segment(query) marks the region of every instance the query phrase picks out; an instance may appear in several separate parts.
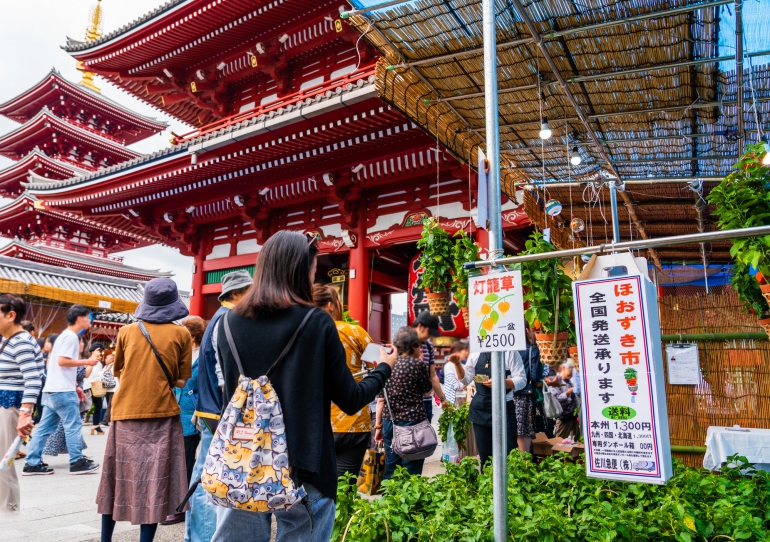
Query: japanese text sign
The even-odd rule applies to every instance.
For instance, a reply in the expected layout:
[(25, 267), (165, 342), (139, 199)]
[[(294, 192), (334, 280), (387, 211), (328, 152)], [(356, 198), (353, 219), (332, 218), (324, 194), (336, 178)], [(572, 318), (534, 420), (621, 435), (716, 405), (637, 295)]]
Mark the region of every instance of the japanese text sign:
[(628, 272), (636, 274), (579, 281), (573, 283), (582, 394), (583, 410), (581, 414), (586, 451), (586, 469), (589, 477), (662, 484), (671, 476), (671, 463), (657, 304), (654, 286), (638, 272), (634, 263), (630, 260)]
[(470, 347), (472, 353), (518, 350), (526, 349), (521, 271), (516, 270), (499, 273), (483, 275), (469, 278)]

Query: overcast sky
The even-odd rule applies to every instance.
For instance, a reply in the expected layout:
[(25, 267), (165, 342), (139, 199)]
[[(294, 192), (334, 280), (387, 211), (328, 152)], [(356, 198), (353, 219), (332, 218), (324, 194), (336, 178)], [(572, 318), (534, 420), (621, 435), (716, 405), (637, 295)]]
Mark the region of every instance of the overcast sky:
[[(0, 104), (10, 99), (38, 83), (53, 66), (66, 78), (74, 82), (80, 81), (80, 73), (76, 70), (73, 58), (60, 48), (66, 43), (66, 36), (82, 40), (89, 22), (88, 15), (97, 0), (44, 0), (20, 1), (2, 0), (3, 29), (0, 33)], [(165, 247), (154, 246), (121, 253), (128, 265), (152, 269), (159, 269), (173, 272), (180, 289), (189, 290), (191, 283), (192, 258), (181, 256), (177, 250)], [(122, 26), (159, 6), (163, 0), (102, 0), (104, 18), (103, 30), (107, 33)], [(175, 133), (183, 133), (191, 129), (98, 78), (96, 82), (104, 95), (142, 114), (165, 120)], [(169, 145), (170, 136), (167, 131), (131, 146), (138, 152), (149, 153)], [(16, 123), (0, 116), (0, 134), (5, 134), (17, 127)], [(0, 156), (0, 168), (6, 167), (12, 162)], [(0, 238), (0, 246), (8, 241)]]

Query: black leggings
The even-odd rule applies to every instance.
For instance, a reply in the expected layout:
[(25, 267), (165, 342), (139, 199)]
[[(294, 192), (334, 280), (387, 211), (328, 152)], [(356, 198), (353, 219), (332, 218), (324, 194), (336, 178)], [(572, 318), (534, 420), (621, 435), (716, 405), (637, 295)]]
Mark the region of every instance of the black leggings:
[(334, 433), (335, 453), (336, 457), (338, 477), (348, 472), (357, 477), (360, 471), (366, 451), (368, 448), (371, 435), (368, 433)]
[[(112, 542), (112, 537), (116, 523), (113, 519), (111, 514), (102, 514), (102, 523), (101, 542)], [(144, 524), (140, 525), (140, 535), (139, 542), (153, 542), (158, 525), (157, 523), (153, 524)]]
[(200, 432), (190, 436), (184, 436), (185, 459), (187, 475), (187, 482), (189, 487), (191, 479), (192, 473), (196, 459), (196, 452), (201, 439)]
[(103, 405), (103, 401), (104, 397), (93, 397), (92, 395), (92, 400), (94, 407), (93, 421), (93, 425), (95, 426), (99, 425), (101, 421)]
[[(482, 467), (492, 458), (492, 426), (480, 425), (473, 423), (474, 434), (479, 455), (479, 460)], [(509, 454), (512, 450), (517, 448), (517, 426), (514, 401), (506, 401), (507, 434), (506, 453)]]

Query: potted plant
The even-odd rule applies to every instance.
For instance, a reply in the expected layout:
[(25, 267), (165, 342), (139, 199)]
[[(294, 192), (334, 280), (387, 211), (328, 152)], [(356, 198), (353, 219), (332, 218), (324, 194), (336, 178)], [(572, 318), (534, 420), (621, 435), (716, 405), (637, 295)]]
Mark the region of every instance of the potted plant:
[(460, 230), (453, 236), (457, 238), (453, 247), (454, 285), (454, 297), (462, 312), (463, 318), (467, 330), (469, 327), (468, 296), (468, 287), (469, 277), (468, 272), (463, 266), (465, 263), (479, 260), (479, 247), (472, 240), (470, 236), (464, 230)]
[(751, 276), (749, 267), (740, 261), (736, 261), (734, 265), (731, 280), (732, 285), (744, 307), (744, 312), (749, 312), (757, 316), (759, 323), (770, 338), (770, 306), (762, 291), (762, 287), (756, 277)]
[[(770, 225), (770, 168), (762, 165), (762, 158), (765, 153), (765, 142), (749, 145), (739, 162), (734, 166), (736, 170), (732, 172), (708, 195), (708, 202), (716, 206), (715, 214), (718, 218), (718, 226), (724, 230)], [(770, 236), (734, 239), (730, 253), (737, 263), (752, 267), (758, 271), (756, 275), (760, 285), (760, 289), (766, 300), (770, 301), (770, 284), (761, 284), (765, 277), (770, 277)]]
[(453, 247), (449, 234), (443, 229), (435, 218), (425, 219), (422, 234), (416, 245), (421, 252), (419, 263), (422, 270), (420, 285), (426, 292), (431, 315), (442, 316), (450, 314), (450, 291), (453, 281), (453, 271), (452, 267)]
[[(561, 363), (566, 359), (572, 321), (571, 315), (573, 303), (571, 281), (555, 259), (525, 262), (521, 264), (522, 274), (522, 285), (525, 291), (524, 301), (530, 303), (525, 312), (525, 317), (529, 324), (538, 331), (536, 337), (542, 361), (548, 364), (555, 362)], [(544, 240), (542, 233), (534, 232), (525, 243), (526, 250), (520, 254), (538, 254), (557, 250), (552, 244)]]

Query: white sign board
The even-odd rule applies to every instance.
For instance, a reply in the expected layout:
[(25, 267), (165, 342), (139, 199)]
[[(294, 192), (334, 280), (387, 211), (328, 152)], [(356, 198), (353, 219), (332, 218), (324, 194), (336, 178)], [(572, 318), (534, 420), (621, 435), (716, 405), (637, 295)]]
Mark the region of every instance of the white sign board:
[(632, 257), (620, 258), (616, 257), (598, 257), (600, 259), (615, 258), (614, 265), (620, 259), (627, 274), (623, 276), (606, 276), (614, 273), (607, 270), (620, 268), (590, 265), (583, 274), (595, 277), (573, 283), (577, 336), (583, 393), (581, 398), (583, 405), (582, 419), (586, 453), (586, 470), (589, 477), (659, 484), (665, 484), (672, 472), (656, 293), (654, 285), (640, 273)]
[(668, 372), (668, 378), (669, 384), (676, 385), (699, 385), (701, 378), (698, 350), (697, 344), (668, 344), (666, 347), (666, 353)]
[(99, 308), (111, 309), (111, 302), (109, 301), (99, 300), (98, 303)]
[(523, 295), (520, 270), (484, 275), (469, 278), (469, 286), (470, 344), (472, 353), (520, 350), (526, 349), (526, 343), (523, 302)]

